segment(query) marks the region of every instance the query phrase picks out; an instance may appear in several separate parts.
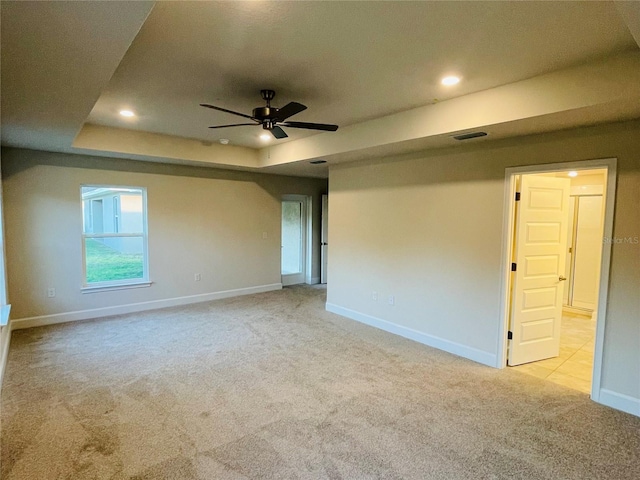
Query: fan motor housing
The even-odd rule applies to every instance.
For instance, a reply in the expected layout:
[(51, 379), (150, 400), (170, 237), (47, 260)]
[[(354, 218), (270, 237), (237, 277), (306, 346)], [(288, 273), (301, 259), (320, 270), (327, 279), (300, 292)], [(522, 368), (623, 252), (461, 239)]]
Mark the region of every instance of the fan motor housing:
[(271, 119), (278, 113), (279, 109), (272, 107), (260, 107), (253, 109), (253, 117), (259, 120)]

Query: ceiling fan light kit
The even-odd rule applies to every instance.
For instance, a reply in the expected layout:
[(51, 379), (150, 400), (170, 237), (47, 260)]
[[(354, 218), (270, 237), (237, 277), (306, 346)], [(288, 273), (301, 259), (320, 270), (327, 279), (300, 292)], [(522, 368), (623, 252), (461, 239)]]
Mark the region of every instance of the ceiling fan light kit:
[(200, 104), (201, 106), (243, 117), (252, 120), (254, 123), (242, 123), (214, 126), (208, 127), (213, 129), (240, 126), (254, 126), (261, 125), (263, 129), (267, 130), (277, 139), (289, 137), (281, 127), (306, 129), (326, 131), (337, 131), (338, 125), (303, 122), (291, 122), (286, 120), (306, 109), (306, 106), (297, 102), (291, 102), (281, 108), (271, 107), (271, 101), (275, 96), (275, 90), (261, 90), (261, 95), (267, 106), (254, 108), (251, 115), (249, 115), (208, 104)]

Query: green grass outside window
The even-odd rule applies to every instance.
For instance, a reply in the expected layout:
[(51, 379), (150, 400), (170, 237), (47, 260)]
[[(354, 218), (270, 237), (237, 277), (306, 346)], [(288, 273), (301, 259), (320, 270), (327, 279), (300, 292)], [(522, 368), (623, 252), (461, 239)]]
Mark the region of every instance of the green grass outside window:
[(86, 256), (86, 266), (87, 284), (91, 283), (131, 279), (135, 280), (143, 278), (143, 254), (130, 254), (122, 253), (105, 245), (96, 239), (89, 238), (85, 240)]

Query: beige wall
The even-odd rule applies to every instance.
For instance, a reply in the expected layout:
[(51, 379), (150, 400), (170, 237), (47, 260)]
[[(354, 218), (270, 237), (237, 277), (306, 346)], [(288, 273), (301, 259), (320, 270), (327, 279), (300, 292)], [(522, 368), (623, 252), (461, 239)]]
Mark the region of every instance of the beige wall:
[[(315, 224), (313, 235), (313, 277), (319, 277), (319, 227), (321, 194), (326, 193), (326, 180), (298, 178), (201, 168), (3, 148), (2, 156), (9, 297), (12, 308), (12, 320), (160, 300), (280, 283), (280, 199), (283, 194), (312, 195)], [(80, 196), (80, 184), (108, 184), (147, 187), (150, 287), (97, 293), (82, 294), (81, 238), (82, 218)], [(47, 298), (48, 287), (56, 288), (56, 298)], [(200, 282), (193, 281), (195, 272), (203, 275)]]
[[(452, 346), (464, 352), (475, 352), (486, 360), (498, 353), (500, 319), (503, 209), (505, 167), (618, 157), (618, 179), (614, 232), (617, 237), (640, 236), (640, 122), (636, 121), (492, 142), (484, 142), (394, 159), (374, 160), (330, 167), (329, 260), (328, 309), (350, 311), (353, 317), (385, 321)], [(615, 244), (613, 250), (603, 365), (602, 388), (640, 400), (640, 244)], [(395, 295), (395, 306), (388, 305), (388, 295)], [(378, 301), (372, 299), (372, 291), (378, 292)]]

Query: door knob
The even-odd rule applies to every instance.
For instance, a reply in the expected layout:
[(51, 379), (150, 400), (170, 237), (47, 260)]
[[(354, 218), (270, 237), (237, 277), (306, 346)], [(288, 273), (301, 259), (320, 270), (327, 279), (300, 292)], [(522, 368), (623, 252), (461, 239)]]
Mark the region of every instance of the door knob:
[(559, 276), (559, 281), (563, 281), (567, 280), (567, 278), (563, 276)]

